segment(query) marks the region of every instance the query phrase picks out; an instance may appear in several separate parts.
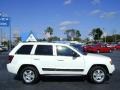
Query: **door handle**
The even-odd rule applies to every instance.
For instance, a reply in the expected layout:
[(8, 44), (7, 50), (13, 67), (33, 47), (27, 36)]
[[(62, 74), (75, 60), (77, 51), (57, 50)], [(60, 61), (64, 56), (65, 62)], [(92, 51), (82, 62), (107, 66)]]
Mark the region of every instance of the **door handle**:
[(36, 60), (40, 60), (38, 59), (33, 59)]
[(60, 61), (65, 61), (63, 60), (57, 60)]

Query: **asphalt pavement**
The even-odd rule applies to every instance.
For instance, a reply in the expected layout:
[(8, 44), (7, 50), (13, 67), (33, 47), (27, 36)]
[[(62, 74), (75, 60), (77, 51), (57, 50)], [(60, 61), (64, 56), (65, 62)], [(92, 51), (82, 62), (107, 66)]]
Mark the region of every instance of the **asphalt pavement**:
[(94, 84), (90, 83), (86, 80), (85, 80), (81, 77), (42, 77), (39, 83), (38, 83), (34, 85), (28, 85), (24, 84), (20, 81), (15, 78), (15, 75), (12, 74), (8, 72), (6, 68), (7, 58), (7, 54), (4, 54), (0, 55), (0, 90), (119, 90), (120, 88), (120, 75), (119, 77), (120, 73), (120, 51), (116, 51), (114, 52), (110, 53), (106, 53), (102, 54), (108, 56), (112, 58), (114, 65), (115, 63), (116, 70), (109, 81), (104, 82), (106, 83), (100, 84)]

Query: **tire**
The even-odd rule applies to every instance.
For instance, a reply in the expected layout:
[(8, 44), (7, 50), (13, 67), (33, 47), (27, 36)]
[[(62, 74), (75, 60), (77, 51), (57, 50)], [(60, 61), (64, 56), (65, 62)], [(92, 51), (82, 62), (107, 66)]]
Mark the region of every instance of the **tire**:
[(94, 66), (96, 67), (92, 67), (89, 72), (88, 75), (88, 80), (93, 83), (100, 84), (105, 82), (103, 81), (105, 81), (107, 77), (107, 73), (106, 69), (102, 68), (104, 67), (98, 66)]
[(97, 53), (100, 53), (100, 50), (97, 50)]
[(39, 73), (37, 69), (31, 66), (29, 66), (24, 68), (23, 68), (20, 73), (20, 77), (23, 82), (23, 83), (28, 84), (34, 84), (38, 82), (39, 80)]
[(109, 53), (112, 53), (112, 50), (110, 48)]

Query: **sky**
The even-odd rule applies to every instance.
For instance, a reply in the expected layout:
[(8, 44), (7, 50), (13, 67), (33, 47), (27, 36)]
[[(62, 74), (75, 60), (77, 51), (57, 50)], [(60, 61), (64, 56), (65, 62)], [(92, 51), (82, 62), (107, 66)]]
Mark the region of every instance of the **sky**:
[(11, 17), (11, 28), (12, 32), (17, 31), (19, 32), (23, 40), (25, 40), (31, 31), (32, 31), (37, 38), (43, 38), (45, 37), (44, 32), (47, 27), (50, 26), (52, 27), (54, 31), (53, 35), (56, 36), (60, 37), (62, 38), (67, 36), (64, 34), (65, 30), (70, 29), (75, 29), (79, 30), (82, 36), (80, 37), (85, 38), (89, 37), (88, 35), (91, 31), (93, 28), (97, 28), (99, 27), (104, 30), (103, 31), (109, 35), (113, 34), (113, 32), (118, 33), (120, 34), (120, 0), (0, 0), (0, 12), (4, 12), (7, 16)]

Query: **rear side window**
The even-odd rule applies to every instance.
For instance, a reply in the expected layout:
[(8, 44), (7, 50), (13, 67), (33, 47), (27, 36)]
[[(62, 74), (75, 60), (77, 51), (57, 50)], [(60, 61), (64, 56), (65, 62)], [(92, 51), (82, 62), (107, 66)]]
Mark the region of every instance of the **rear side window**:
[(25, 54), (29, 55), (32, 49), (33, 45), (24, 45), (15, 53), (18, 54)]
[(35, 52), (35, 55), (53, 55), (53, 49), (52, 45), (38, 45)]

